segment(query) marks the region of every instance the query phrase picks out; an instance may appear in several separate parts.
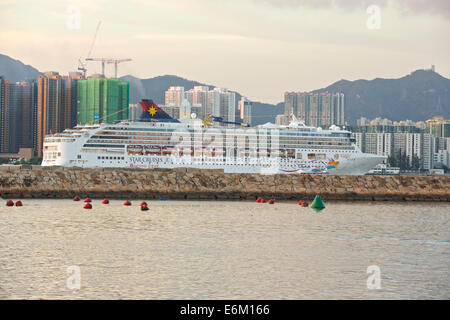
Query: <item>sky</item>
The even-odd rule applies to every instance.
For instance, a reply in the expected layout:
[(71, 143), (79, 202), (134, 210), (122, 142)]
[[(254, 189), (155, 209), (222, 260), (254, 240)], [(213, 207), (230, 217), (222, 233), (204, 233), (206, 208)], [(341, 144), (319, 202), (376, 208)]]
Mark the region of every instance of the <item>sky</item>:
[[(102, 21), (90, 57), (129, 58), (133, 61), (119, 64), (119, 76), (130, 74), (141, 79), (169, 74), (234, 90), (254, 101), (273, 103), (281, 102), (285, 91), (309, 91), (325, 87), (341, 79), (349, 80), (383, 78), (399, 78), (415, 70), (436, 66), (436, 72), (450, 79), (450, 0), (135, 0), (50, 0), (0, 0), (0, 52), (42, 71), (57, 71), (63, 74), (78, 69), (78, 59), (86, 58), (92, 43), (97, 25)], [(101, 72), (101, 63), (88, 62), (88, 74)], [(110, 64), (106, 69), (106, 76), (113, 76), (114, 68)]]

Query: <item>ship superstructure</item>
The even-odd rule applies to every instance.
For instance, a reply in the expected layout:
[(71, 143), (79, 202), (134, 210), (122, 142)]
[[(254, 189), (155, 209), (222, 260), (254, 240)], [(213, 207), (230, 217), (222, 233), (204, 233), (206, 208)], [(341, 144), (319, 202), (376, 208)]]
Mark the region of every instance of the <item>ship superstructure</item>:
[(333, 125), (327, 130), (307, 126), (293, 117), (290, 125), (282, 126), (269, 123), (254, 127), (242, 127), (230, 128), (229, 123), (223, 124), (218, 116), (203, 120), (193, 118), (181, 122), (172, 118), (150, 100), (142, 100), (140, 104), (144, 112), (140, 120), (135, 122), (125, 121), (113, 124), (106, 123), (77, 126), (58, 134), (47, 135), (44, 141), (43, 158), (42, 166), (114, 167), (163, 168), (189, 167), (203, 169), (221, 169), (230, 173), (265, 173), (269, 174), (286, 173), (364, 174), (383, 161), (386, 157), (362, 153), (355, 144), (350, 132)]

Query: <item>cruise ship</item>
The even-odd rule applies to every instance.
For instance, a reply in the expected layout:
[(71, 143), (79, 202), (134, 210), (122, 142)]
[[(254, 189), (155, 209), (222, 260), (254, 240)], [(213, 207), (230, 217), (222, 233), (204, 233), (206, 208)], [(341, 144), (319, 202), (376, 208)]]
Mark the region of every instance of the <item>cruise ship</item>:
[(196, 118), (194, 113), (190, 119), (177, 120), (172, 118), (151, 100), (143, 100), (139, 103), (143, 111), (138, 121), (123, 121), (113, 124), (107, 123), (80, 125), (60, 133), (47, 135), (44, 140), (42, 166), (96, 167), (129, 168), (169, 168), (186, 167), (202, 169), (223, 169), (225, 173), (300, 174), (304, 173), (361, 175), (366, 173), (377, 165), (385, 160), (384, 156), (363, 153), (355, 144), (350, 132), (333, 125), (328, 130), (307, 126), (292, 115), (290, 124), (285, 126), (268, 123), (254, 127), (246, 127), (239, 123), (225, 121), (221, 118), (210, 116), (202, 120)]

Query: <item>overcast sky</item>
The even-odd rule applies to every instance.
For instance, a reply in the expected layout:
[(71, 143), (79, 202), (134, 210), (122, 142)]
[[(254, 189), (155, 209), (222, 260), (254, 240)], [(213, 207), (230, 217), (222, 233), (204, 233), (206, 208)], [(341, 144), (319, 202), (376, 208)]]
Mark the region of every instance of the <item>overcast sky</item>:
[[(58, 0), (0, 0), (0, 53), (8, 55), (42, 71), (57, 71), (61, 73), (76, 70), (79, 57), (86, 58), (99, 19), (102, 23), (91, 57), (133, 58), (132, 62), (119, 65), (119, 76), (129, 74), (143, 78), (171, 74), (235, 90), (253, 100), (275, 103), (282, 101), (284, 91), (307, 91), (324, 87), (340, 79), (372, 79), (377, 77), (394, 78), (403, 76), (417, 69), (429, 68), (434, 63), (437, 72), (450, 78), (450, 0), (201, 0)], [(100, 62), (89, 62), (88, 73), (101, 72)], [(113, 66), (107, 67), (107, 75), (113, 76)], [(377, 20), (377, 7), (380, 14)]]

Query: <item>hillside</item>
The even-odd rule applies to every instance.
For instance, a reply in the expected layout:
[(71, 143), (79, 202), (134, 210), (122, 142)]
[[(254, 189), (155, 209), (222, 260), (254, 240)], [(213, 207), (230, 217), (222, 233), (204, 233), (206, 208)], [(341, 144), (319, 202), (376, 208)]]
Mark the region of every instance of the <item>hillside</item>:
[(406, 76), (398, 79), (387, 79), (377, 78), (373, 80), (359, 80), (353, 81), (341, 80), (325, 88), (314, 91), (317, 92), (343, 92), (345, 95), (345, 118), (349, 123), (354, 124), (356, 120), (363, 116), (371, 119), (377, 117), (387, 118), (393, 120), (399, 120), (408, 119), (416, 121), (428, 119), (436, 115), (440, 115), (450, 119), (450, 80), (431, 70), (417, 70)]
[[(417, 70), (406, 76), (396, 79), (388, 79), (378, 78), (371, 80), (358, 80), (354, 81), (340, 80), (325, 88), (319, 89), (313, 92), (343, 92), (345, 96), (345, 118), (350, 124), (354, 124), (362, 116), (369, 118), (381, 117), (396, 120), (410, 119), (416, 121), (425, 120), (439, 114), (446, 118), (450, 118), (450, 80), (431, 70)], [(136, 103), (143, 98), (149, 98), (160, 104), (164, 104), (164, 92), (171, 86), (183, 86), (187, 91), (198, 85), (204, 85), (213, 88), (213, 84), (206, 84), (172, 75), (166, 75), (145, 79), (140, 79), (130, 75), (120, 78), (124, 81), (130, 82), (130, 103)], [(14, 82), (29, 79), (35, 79), (40, 73), (37, 69), (4, 55), (0, 54), (0, 75)], [(274, 121), (276, 115), (283, 113), (284, 106), (282, 102), (276, 105), (257, 102), (253, 102), (253, 114), (254, 118), (253, 125), (261, 124)], [(236, 91), (236, 100), (241, 99), (241, 94)]]
[(0, 75), (7, 79), (11, 80), (11, 82), (16, 82), (25, 80), (30, 79), (36, 79), (40, 73), (38, 70), (29, 65), (24, 65), (21, 61), (13, 59), (6, 55), (0, 54)]

